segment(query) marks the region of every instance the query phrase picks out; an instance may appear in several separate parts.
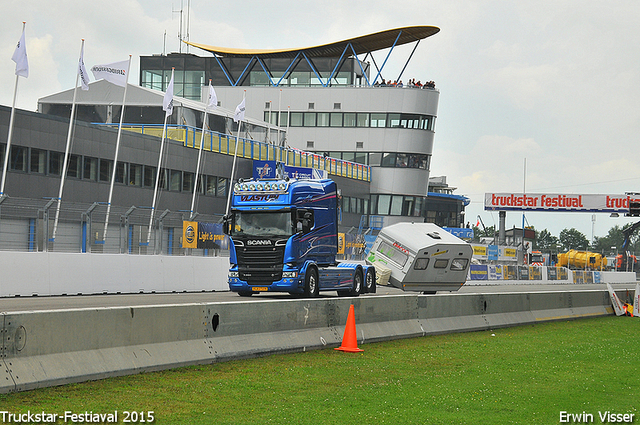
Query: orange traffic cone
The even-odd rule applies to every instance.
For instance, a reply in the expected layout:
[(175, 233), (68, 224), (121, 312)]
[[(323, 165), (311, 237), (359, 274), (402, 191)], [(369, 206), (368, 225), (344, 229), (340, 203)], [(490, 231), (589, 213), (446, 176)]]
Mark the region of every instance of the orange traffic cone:
[(334, 350), (337, 350), (347, 352), (360, 352), (365, 351), (357, 347), (357, 338), (355, 320), (354, 310), (354, 306), (350, 305), (349, 312), (345, 328), (342, 345)]

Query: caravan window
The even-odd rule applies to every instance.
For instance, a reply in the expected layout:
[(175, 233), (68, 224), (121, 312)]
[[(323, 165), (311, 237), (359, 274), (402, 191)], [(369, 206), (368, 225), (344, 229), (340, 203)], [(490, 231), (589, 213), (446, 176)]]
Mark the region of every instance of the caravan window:
[(437, 259), (434, 264), (434, 268), (446, 268), (448, 264), (448, 259)]
[(408, 258), (407, 254), (404, 253), (386, 242), (382, 241), (378, 247), (378, 252), (403, 267), (405, 264)]
[(459, 258), (455, 258), (457, 259), (452, 260), (451, 269), (453, 271), (462, 271), (466, 269), (468, 263), (468, 259)]
[(425, 270), (427, 267), (429, 263), (429, 258), (419, 258), (415, 260), (414, 269), (417, 270)]

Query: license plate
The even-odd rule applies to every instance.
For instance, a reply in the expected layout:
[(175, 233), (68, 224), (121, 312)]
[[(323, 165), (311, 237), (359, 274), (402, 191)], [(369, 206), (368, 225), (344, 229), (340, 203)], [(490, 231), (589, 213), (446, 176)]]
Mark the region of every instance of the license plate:
[(251, 287), (252, 291), (267, 291), (270, 289), (267, 287)]

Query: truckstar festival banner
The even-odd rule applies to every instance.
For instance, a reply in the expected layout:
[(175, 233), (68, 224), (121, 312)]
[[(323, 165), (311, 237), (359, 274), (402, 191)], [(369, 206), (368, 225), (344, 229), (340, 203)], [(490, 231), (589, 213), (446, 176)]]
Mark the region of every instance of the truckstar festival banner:
[(619, 213), (628, 213), (630, 202), (640, 202), (640, 197), (616, 194), (550, 194), (520, 193), (485, 193), (484, 210), (513, 211), (569, 211)]

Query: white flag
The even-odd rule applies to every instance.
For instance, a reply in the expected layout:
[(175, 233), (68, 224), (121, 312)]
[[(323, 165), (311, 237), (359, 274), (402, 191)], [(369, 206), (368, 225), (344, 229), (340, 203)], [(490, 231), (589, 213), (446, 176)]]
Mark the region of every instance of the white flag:
[(23, 27), (23, 31), (21, 37), (11, 58), (16, 64), (15, 74), (27, 78), (29, 73), (29, 69), (26, 49), (25, 36), (25, 32)]
[(163, 108), (166, 112), (167, 117), (172, 115), (173, 109), (173, 103), (174, 81), (174, 76), (172, 70), (172, 75), (168, 86), (165, 93), (163, 101)]
[(234, 118), (234, 122), (242, 121), (244, 120), (245, 110), (245, 99), (243, 98), (242, 102), (236, 107), (235, 112)]
[(217, 96), (215, 91), (211, 84), (211, 80), (209, 86), (209, 92), (207, 106), (212, 108), (216, 108), (217, 106)]
[(128, 61), (124, 61), (102, 65), (96, 65), (91, 68), (91, 70), (96, 80), (102, 79), (122, 87), (125, 87), (127, 83), (127, 75)]
[(78, 73), (80, 78), (82, 89), (83, 90), (89, 90), (89, 77), (85, 66), (83, 57), (84, 55), (84, 42), (82, 45), (80, 59), (79, 57)]

